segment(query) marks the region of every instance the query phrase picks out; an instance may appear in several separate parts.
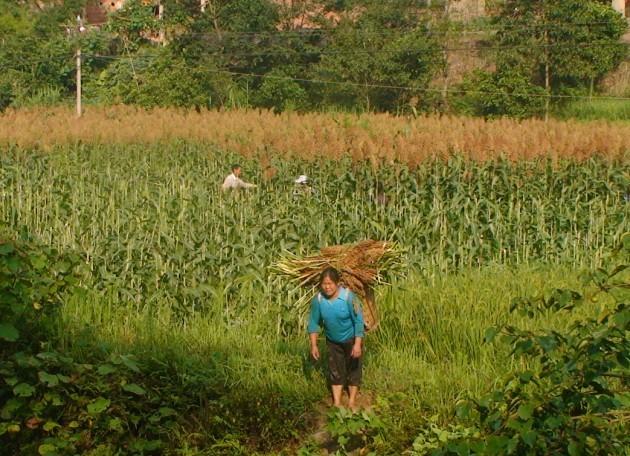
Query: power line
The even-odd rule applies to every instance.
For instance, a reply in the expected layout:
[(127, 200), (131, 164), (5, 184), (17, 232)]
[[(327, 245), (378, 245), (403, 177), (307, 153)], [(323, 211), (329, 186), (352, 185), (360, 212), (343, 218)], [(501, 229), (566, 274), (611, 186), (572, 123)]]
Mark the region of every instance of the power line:
[[(387, 49), (361, 49), (337, 50), (315, 49), (311, 51), (307, 50), (296, 50), (291, 48), (253, 52), (223, 52), (219, 50), (207, 53), (227, 58), (238, 57), (295, 56), (304, 56), (321, 57), (325, 56), (366, 54), (367, 55), (388, 55), (395, 54), (402, 55), (406, 53), (425, 54), (434, 54), (446, 52), (467, 52), (471, 53), (490, 52), (509, 49), (514, 50), (551, 49), (575, 49), (604, 48), (619, 48), (623, 47), (630, 48), (630, 43), (617, 42), (613, 43), (595, 43), (573, 44), (564, 43), (521, 45), (512, 45), (480, 47), (476, 46), (452, 47), (436, 47), (435, 49), (419, 48)], [(108, 60), (114, 60), (127, 57), (116, 55), (85, 54), (85, 58)], [(50, 59), (26, 60), (21, 59), (18, 66), (22, 67), (35, 64), (50, 62)], [(149, 59), (155, 59), (157, 56), (134, 56), (136, 60)], [(426, 62), (442, 62), (444, 57), (440, 56), (434, 60), (430, 59)], [(10, 69), (17, 66), (2, 65), (1, 68)], [(75, 57), (69, 54), (66, 59), (70, 60)]]
[[(544, 49), (555, 48), (580, 48), (615, 47), (619, 46), (630, 47), (630, 43), (601, 43), (580, 46), (560, 44), (552, 45), (534, 45), (527, 47), (523, 46), (513, 47), (515, 46), (487, 48), (474, 48), (470, 47), (458, 48), (415, 49), (411, 48), (405, 49), (384, 49), (376, 50), (358, 49), (339, 51), (296, 51), (291, 49), (274, 51), (243, 53), (233, 53), (235, 52), (224, 53), (220, 51), (212, 52), (206, 54), (223, 58), (227, 61), (235, 57), (244, 57), (285, 56), (289, 57), (302, 56), (324, 57), (330, 55), (354, 55), (358, 54), (375, 55), (388, 55), (395, 54), (403, 56), (407, 53), (424, 54), (431, 57), (424, 59), (424, 63), (441, 63), (445, 61), (444, 52), (462, 51), (473, 52), (495, 51), (499, 49), (509, 49), (520, 48), (529, 50), (539, 48)], [(86, 57), (94, 59), (113, 60), (128, 59), (129, 57), (117, 55), (86, 55)], [(133, 58), (139, 61), (152, 62), (159, 57), (155, 55), (140, 55)], [(317, 64), (313, 63), (292, 62), (292, 66), (303, 67)]]
[[(472, 27), (451, 22), (449, 23), (450, 29), (443, 29), (440, 24), (436, 25), (432, 22), (428, 21), (419, 25), (396, 27), (372, 27), (368, 30), (356, 28), (350, 30), (366, 36), (372, 36), (385, 35), (402, 32), (412, 32), (423, 31), (428, 35), (446, 35), (451, 33), (460, 34), (473, 34), (485, 32), (529, 31), (540, 29), (549, 29), (560, 28), (564, 31), (572, 28), (587, 27), (611, 26), (611, 21), (570, 22), (566, 21), (552, 21), (539, 24), (524, 25), (521, 23), (496, 25), (496, 23), (489, 23), (485, 26), (476, 25)], [(252, 30), (248, 31), (228, 30), (218, 30), (206, 32), (188, 32), (174, 35), (175, 38), (190, 37), (219, 37), (236, 36), (265, 37), (294, 35), (300, 37), (308, 35), (326, 35), (337, 32), (340, 28), (336, 26), (328, 28), (303, 28), (288, 30)]]
[[(351, 32), (356, 32), (365, 35), (385, 35), (403, 32), (413, 32), (424, 31), (427, 35), (458, 34), (473, 34), (487, 32), (526, 31), (541, 29), (545, 29), (562, 28), (563, 31), (571, 28), (584, 27), (611, 26), (611, 22), (591, 22), (583, 23), (561, 22), (548, 22), (543, 24), (534, 24), (523, 26), (520, 24), (498, 26), (494, 24), (482, 28), (442, 29), (438, 26), (426, 26), (422, 29), (417, 27), (401, 27), (361, 29), (360, 28), (348, 29)], [(243, 31), (236, 31), (224, 30), (208, 32), (187, 32), (180, 35), (176, 35), (176, 37), (196, 36), (203, 37), (221, 37), (233, 35), (238, 36), (255, 36), (265, 37), (290, 35), (303, 36), (312, 34), (317, 35), (333, 34), (342, 29), (336, 28), (325, 29), (323, 28), (304, 28), (293, 30)]]
[[(630, 101), (630, 97), (596, 96), (578, 95), (546, 94), (523, 92), (522, 93), (493, 91), (486, 91), (462, 89), (441, 89), (425, 88), (400, 85), (365, 83), (361, 83), (350, 81), (345, 81), (301, 78), (286, 76), (281, 76), (216, 69), (202, 69), (202, 72), (218, 74), (224, 74), (236, 76), (243, 76), (264, 79), (269, 79), (282, 80), (305, 83), (310, 83), (328, 85), (341, 85), (365, 88), (378, 89), (384, 89), (406, 91), (412, 91), (418, 93), (436, 93), (441, 94), (445, 93), (467, 95), (465, 94), (486, 95), (496, 95), (512, 97), (528, 97), (550, 99), (580, 99), (622, 101)], [(183, 71), (189, 69), (180, 65), (176, 65)]]
[[(102, 59), (112, 61), (120, 61), (129, 60), (129, 57), (123, 56), (107, 56), (85, 55), (85, 57), (97, 60)], [(159, 57), (154, 55), (146, 55), (144, 56), (140, 56), (134, 57), (135, 61), (144, 63), (149, 65), (157, 61)], [(444, 57), (440, 55), (435, 56), (431, 56), (431, 58), (427, 58), (422, 61), (423, 64), (440, 63), (445, 61)], [(291, 62), (290, 65), (296, 68), (308, 68), (318, 64), (318, 62)], [(221, 56), (227, 59), (221, 63), (230, 66), (242, 66), (237, 63), (230, 62), (229, 58), (232, 55), (228, 54), (223, 55), (217, 54), (217, 56)]]
[[(298, 55), (307, 56), (344, 55), (366, 54), (370, 55), (389, 54), (397, 54), (404, 55), (405, 53), (434, 54), (444, 52), (451, 52), (462, 51), (473, 52), (496, 51), (510, 49), (514, 50), (549, 49), (581, 49), (615, 47), (621, 48), (623, 47), (630, 48), (630, 43), (615, 42), (617, 43), (610, 43), (567, 44), (565, 43), (524, 45), (502, 46), (476, 47), (471, 46), (461, 47), (436, 47), (435, 49), (419, 48), (383, 49), (362, 49), (336, 50), (316, 49), (312, 51), (302, 50), (295, 50), (291, 48), (256, 52), (228, 52), (224, 53), (220, 50), (207, 52), (211, 55), (220, 55), (228, 58), (232, 57), (265, 56), (285, 55), (294, 56)], [(113, 59), (120, 57), (115, 55), (90, 55), (94, 58)]]
[(490, 95), (501, 95), (508, 96), (549, 98), (566, 99), (586, 99), (617, 100), (630, 101), (630, 97), (592, 96), (549, 94), (519, 93), (512, 93), (458, 89), (441, 89), (421, 88), (409, 86), (390, 85), (384, 84), (369, 84), (357, 83), (349, 81), (335, 81), (316, 79), (309, 79), (257, 74), (253, 73), (238, 72), (223, 70), (207, 70), (211, 72), (271, 79), (290, 80), (298, 82), (303, 82), (324, 84), (337, 85), (348, 85), (365, 88), (376, 88), (411, 91), (417, 92), (450, 93)]

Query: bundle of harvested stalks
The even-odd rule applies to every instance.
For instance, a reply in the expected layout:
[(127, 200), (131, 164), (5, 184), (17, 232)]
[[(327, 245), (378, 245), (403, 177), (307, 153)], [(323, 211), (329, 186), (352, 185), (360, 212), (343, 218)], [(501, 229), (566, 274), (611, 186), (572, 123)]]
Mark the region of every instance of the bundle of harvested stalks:
[(342, 283), (357, 294), (363, 303), (363, 312), (367, 330), (374, 330), (378, 325), (378, 319), (373, 286), (386, 283), (386, 277), (401, 271), (404, 265), (402, 259), (402, 249), (395, 243), (384, 241), (365, 240), (354, 244), (339, 245), (323, 248), (320, 254), (307, 257), (301, 259), (290, 253), (275, 264), (275, 269), (279, 272), (290, 277), (292, 281), (301, 286), (308, 287), (311, 294), (306, 296), (297, 305), (302, 311), (310, 296), (315, 292), (321, 272), (328, 267), (333, 267), (340, 272)]

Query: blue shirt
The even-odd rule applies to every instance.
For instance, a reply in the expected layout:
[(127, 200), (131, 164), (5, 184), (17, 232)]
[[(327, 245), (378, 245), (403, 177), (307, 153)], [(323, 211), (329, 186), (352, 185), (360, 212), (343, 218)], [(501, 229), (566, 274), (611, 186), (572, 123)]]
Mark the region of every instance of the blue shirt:
[(355, 312), (354, 302), (357, 298), (353, 292), (341, 287), (337, 298), (332, 300), (327, 299), (322, 293), (318, 293), (311, 301), (311, 309), (308, 327), (308, 333), (317, 333), (320, 329), (320, 323), (323, 323), (324, 331), (327, 338), (332, 341), (338, 343), (347, 341), (355, 337), (364, 337), (364, 322), (360, 304)]

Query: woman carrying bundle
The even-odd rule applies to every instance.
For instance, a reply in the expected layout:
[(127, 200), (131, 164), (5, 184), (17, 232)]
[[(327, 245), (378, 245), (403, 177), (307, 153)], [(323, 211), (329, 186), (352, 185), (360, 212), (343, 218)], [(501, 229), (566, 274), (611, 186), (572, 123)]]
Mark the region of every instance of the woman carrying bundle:
[(349, 393), (348, 407), (354, 410), (356, 406), (356, 398), (362, 375), (362, 340), (364, 336), (364, 322), (360, 304), (355, 294), (340, 285), (340, 273), (330, 266), (321, 273), (319, 281), (320, 292), (314, 297), (311, 303), (311, 309), (308, 327), (311, 355), (315, 360), (319, 360), (320, 356), (317, 340), (321, 322), (327, 340), (329, 372), (334, 406), (341, 407), (341, 399), (343, 388), (347, 384)]

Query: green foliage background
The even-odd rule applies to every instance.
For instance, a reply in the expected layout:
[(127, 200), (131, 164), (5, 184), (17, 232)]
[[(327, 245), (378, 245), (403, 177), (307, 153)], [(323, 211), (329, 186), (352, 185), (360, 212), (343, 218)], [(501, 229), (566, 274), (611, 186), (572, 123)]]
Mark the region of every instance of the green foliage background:
[[(0, 445), (11, 454), (311, 454), (319, 449), (308, 439), (314, 425), (313, 404), (326, 394), (323, 370), (306, 359), (300, 290), (292, 289), (268, 269), (285, 249), (302, 255), (326, 245), (372, 238), (396, 240), (408, 250), (409, 276), (378, 296), (383, 315), (380, 330), (368, 340), (366, 387), (376, 393), (372, 411), (357, 415), (342, 411), (328, 415), (327, 428), (340, 453), (361, 448), (379, 454), (535, 454), (553, 452), (580, 454), (628, 451), (628, 339), (627, 282), (616, 281), (627, 269), (598, 269), (591, 275), (596, 287), (578, 286), (576, 268), (607, 266), (609, 247), (628, 241), (629, 191), (627, 162), (471, 162), (455, 158), (410, 169), (394, 162), (377, 168), (368, 163), (280, 161), (271, 154), (246, 160), (201, 144), (172, 142), (145, 146), (77, 145), (48, 152), (6, 148), (0, 160)], [(599, 82), (626, 57), (627, 48), (618, 42), (628, 25), (603, 1), (513, 0), (482, 25), (490, 30), (481, 41), (495, 69), (471, 73), (446, 102), (433, 84), (447, 64), (445, 29), (456, 36), (461, 28), (421, 2), (328, 1), (323, 11), (342, 14), (338, 26), (316, 17), (320, 31), (277, 33), (295, 14), (265, 0), (216, 0), (202, 15), (197, 0), (163, 0), (167, 13), (161, 23), (142, 1), (132, 0), (101, 29), (77, 35), (74, 19), (86, 2), (71, 0), (36, 13), (32, 2), (0, 0), (0, 109), (67, 103), (74, 90), (74, 51), (82, 47), (86, 102), (198, 108), (260, 107), (277, 110), (325, 110), (414, 112), (445, 110), (488, 117), (544, 116), (549, 99), (555, 112), (582, 117), (597, 115), (586, 102), (566, 105), (561, 96), (597, 94)], [(259, 191), (224, 195), (217, 188), (231, 160), (240, 160)], [(292, 197), (292, 178), (306, 172), (318, 190), (312, 198)], [(627, 120), (624, 109), (603, 105), (601, 110)], [(151, 40), (162, 30), (168, 39), (164, 47)], [(386, 192), (389, 203), (380, 204), (375, 189)], [(501, 333), (502, 346), (483, 345)], [(338, 85), (311, 81), (344, 81)]]
[[(599, 332), (598, 322), (587, 319), (616, 307), (607, 299), (585, 301), (571, 313), (538, 312), (539, 302), (571, 306), (575, 295), (546, 289), (578, 287), (577, 269), (609, 264), (609, 245), (619, 244), (628, 228), (628, 162), (468, 162), (458, 159), (422, 164), (415, 170), (394, 162), (377, 167), (348, 160), (309, 162), (265, 157), (279, 172), (267, 179), (259, 156), (242, 161), (248, 179), (261, 185), (251, 192), (223, 194), (218, 187), (226, 172), (224, 165), (239, 158), (225, 151), (212, 151), (205, 145), (177, 141), (149, 146), (74, 145), (49, 151), (6, 149), (0, 160), (0, 220), (4, 221), (0, 255), (0, 443), (16, 454), (281, 454), (310, 453), (308, 442), (318, 423), (316, 406), (326, 395), (324, 366), (309, 362), (301, 301), (303, 293), (271, 273), (269, 266), (287, 249), (299, 254), (315, 251), (321, 246), (370, 238), (398, 240), (408, 251), (409, 276), (379, 290), (380, 329), (367, 338), (365, 389), (373, 394), (373, 411), (364, 415), (332, 414), (326, 425), (341, 451), (367, 447), (382, 455), (430, 449), (479, 448), (491, 441), (499, 453), (510, 445), (528, 445), (531, 435), (513, 426), (535, 424), (542, 440), (548, 432), (530, 416), (510, 423), (501, 398), (493, 394), (486, 403), (500, 413), (491, 420), (453, 417), (455, 403), (500, 387), (497, 379), (537, 367), (539, 362), (510, 352), (508, 347), (482, 344), (489, 325), (505, 327), (515, 339), (547, 337), (545, 331), (571, 335), (574, 321), (587, 321), (574, 337)], [(308, 173), (317, 191), (313, 197), (293, 197), (294, 176)], [(512, 298), (533, 296), (523, 314), (509, 313)], [(618, 432), (603, 425), (592, 433), (598, 438)], [(376, 197), (375, 190), (381, 187), (390, 201), (383, 206)], [(550, 447), (567, 440), (550, 433)], [(567, 382), (586, 369), (567, 370)], [(599, 271), (597, 284), (605, 288), (607, 275)], [(607, 410), (626, 410), (614, 400)], [(531, 403), (530, 396), (517, 395), (512, 399)], [(587, 445), (576, 433), (576, 445)]]
[[(541, 116), (548, 100), (556, 111), (567, 101), (559, 96), (594, 94), (602, 78), (627, 57), (627, 46), (619, 41), (628, 25), (605, 1), (522, 0), (506, 2), (494, 15), (471, 26), (483, 29), (477, 46), (496, 70), (471, 72), (462, 84), (442, 94), (440, 78), (447, 73), (449, 47), (464, 46), (467, 26), (449, 21), (437, 4), (433, 8), (416, 1), (355, 1), (294, 4), (291, 8), (266, 0), (211, 1), (203, 13), (195, 0), (163, 0), (165, 15), (161, 21), (156, 17), (155, 7), (138, 0), (129, 0), (122, 9), (110, 15), (107, 26), (78, 33), (75, 16), (82, 13), (86, 0), (73, 0), (35, 13), (30, 2), (1, 1), (0, 30), (3, 36), (0, 51), (0, 108), (68, 103), (75, 88), (73, 54), (80, 45), (84, 56), (83, 74), (86, 102), (102, 104), (121, 103), (145, 106), (170, 106), (202, 108), (261, 107), (277, 110), (300, 110), (388, 111), (397, 113), (446, 111), (490, 117), (503, 116), (522, 117)], [(308, 20), (320, 28), (302, 29), (290, 25), (305, 9), (314, 12)], [(161, 32), (167, 38), (164, 48), (154, 41)], [(338, 14), (338, 24), (326, 19), (326, 14)]]
[[(248, 295), (261, 286), (275, 303), (284, 305), (298, 296), (270, 293), (281, 286), (282, 278), (270, 276), (267, 269), (285, 249), (301, 255), (327, 245), (355, 242), (366, 238), (394, 240), (409, 250), (409, 265), (428, 273), (456, 271), (464, 267), (478, 267), (491, 263), (523, 264), (533, 260), (577, 265), (597, 264), (607, 246), (616, 243), (628, 228), (627, 163), (608, 163), (595, 159), (582, 163), (568, 161), (554, 165), (551, 161), (525, 162), (493, 161), (477, 163), (454, 158), (446, 162), (428, 162), (413, 170), (399, 163), (378, 167), (348, 160), (281, 161), (270, 156), (246, 160), (221, 150), (209, 154), (204, 144), (174, 142), (149, 146), (78, 146), (49, 153), (6, 152), (1, 158), (3, 190), (0, 200), (0, 217), (16, 229), (23, 225), (43, 240), (59, 242), (59, 248), (87, 249), (96, 288), (112, 300), (124, 299), (143, 307), (164, 298), (182, 316), (205, 310), (208, 299)], [(222, 194), (219, 188), (225, 173), (225, 163), (241, 161), (252, 180), (261, 184), (261, 190), (248, 194)], [(292, 198), (293, 178), (306, 173), (318, 190), (317, 197), (303, 200)], [(295, 332), (297, 315), (288, 308), (281, 327)], [(378, 204), (376, 190), (380, 186), (389, 198), (389, 205)], [(275, 176), (266, 179), (262, 162), (275, 166)], [(87, 195), (103, 195), (92, 201)]]

